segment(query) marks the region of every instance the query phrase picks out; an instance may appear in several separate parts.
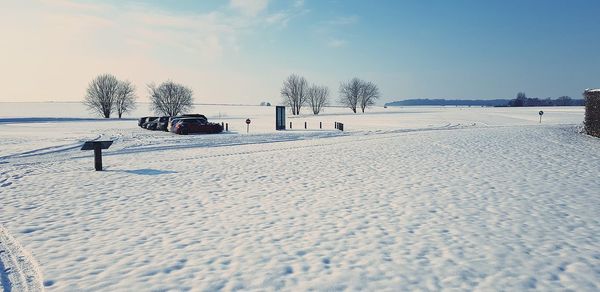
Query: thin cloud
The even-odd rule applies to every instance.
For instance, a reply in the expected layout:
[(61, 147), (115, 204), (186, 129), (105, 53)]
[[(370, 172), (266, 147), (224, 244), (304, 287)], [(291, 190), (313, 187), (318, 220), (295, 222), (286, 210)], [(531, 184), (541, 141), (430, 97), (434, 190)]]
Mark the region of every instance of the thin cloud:
[(326, 24), (333, 26), (345, 26), (354, 24), (358, 22), (359, 21), (359, 17), (355, 15), (350, 15), (352, 16), (339, 16), (333, 19), (327, 21)]
[(65, 9), (69, 9), (77, 11), (97, 12), (101, 12), (106, 11), (111, 9), (110, 5), (98, 3), (82, 2), (78, 2), (67, 0), (41, 0), (40, 2), (47, 5)]
[(346, 46), (347, 42), (345, 39), (349, 37), (349, 27), (353, 26), (359, 22), (359, 17), (354, 15), (348, 16), (338, 16), (332, 19), (321, 21), (314, 31), (322, 37), (326, 46), (332, 48), (340, 48)]
[[(215, 80), (214, 72), (220, 68), (219, 62), (239, 54), (248, 31), (258, 31), (268, 28), (284, 29), (290, 20), (304, 12), (304, 8), (295, 8), (290, 1), (288, 8), (268, 14), (262, 12), (267, 8), (254, 8), (253, 13), (263, 13), (260, 18), (233, 12), (229, 6), (201, 12), (172, 10), (166, 7), (134, 2), (95, 3), (64, 0), (22, 0), (8, 3), (6, 9), (0, 10), (0, 34), (4, 36), (3, 52), (0, 56), (0, 63), (5, 70), (0, 70), (0, 78), (14, 85), (6, 94), (11, 96), (37, 95), (46, 99), (50, 95), (59, 95), (72, 100), (78, 97), (91, 77), (99, 72), (111, 72), (118, 75), (131, 76), (141, 89), (146, 81), (158, 78), (178, 78), (193, 82), (204, 79)], [(60, 68), (65, 74), (55, 75), (56, 68)], [(43, 93), (34, 88), (46, 88)]]
[(347, 41), (340, 39), (331, 39), (325, 44), (329, 47), (332, 48), (339, 48), (344, 47), (347, 43)]
[(246, 15), (255, 16), (266, 10), (270, 0), (230, 0), (230, 7)]
[(300, 8), (304, 7), (305, 1), (303, 0), (296, 0), (293, 5), (294, 8)]

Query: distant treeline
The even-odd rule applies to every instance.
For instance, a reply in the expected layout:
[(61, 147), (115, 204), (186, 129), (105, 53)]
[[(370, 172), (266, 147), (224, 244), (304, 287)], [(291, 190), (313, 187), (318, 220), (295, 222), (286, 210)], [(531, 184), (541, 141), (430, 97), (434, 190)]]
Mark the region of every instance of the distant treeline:
[(463, 100), (457, 99), (453, 100), (441, 99), (411, 99), (386, 103), (385, 106), (475, 106), (498, 107), (523, 107), (546, 106), (585, 106), (585, 100), (581, 99), (572, 99), (566, 95), (555, 99), (549, 98), (542, 99), (538, 98), (529, 98), (523, 93), (519, 93), (515, 99), (472, 100)]
[(457, 100), (435, 99), (407, 99), (409, 100), (396, 101), (384, 104), (387, 106), (507, 106), (510, 101), (506, 99), (484, 100)]
[(545, 106), (585, 106), (585, 100), (583, 99), (576, 100), (571, 98), (568, 96), (562, 96), (555, 99), (549, 98), (542, 99), (538, 98), (528, 98), (524, 92), (520, 92), (515, 99), (510, 100), (507, 106), (514, 107), (522, 107)]

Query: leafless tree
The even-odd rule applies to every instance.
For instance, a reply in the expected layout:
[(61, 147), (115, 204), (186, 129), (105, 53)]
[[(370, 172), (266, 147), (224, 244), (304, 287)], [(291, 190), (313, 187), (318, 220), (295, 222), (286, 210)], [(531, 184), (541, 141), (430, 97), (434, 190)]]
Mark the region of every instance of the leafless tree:
[(189, 110), (193, 107), (193, 91), (189, 88), (183, 85), (175, 83), (171, 81), (167, 81), (158, 86), (152, 84), (148, 85), (152, 104), (152, 108), (157, 114), (161, 114), (169, 116), (175, 116)]
[(308, 103), (312, 110), (314, 115), (318, 115), (321, 111), (329, 102), (329, 89), (325, 86), (313, 85), (308, 88), (307, 97)]
[(98, 76), (92, 80), (88, 86), (83, 103), (87, 106), (89, 110), (97, 113), (106, 118), (110, 118), (114, 105), (119, 87), (119, 81), (115, 76), (108, 74), (104, 74)]
[(366, 108), (370, 106), (375, 104), (375, 100), (379, 98), (380, 95), (378, 87), (374, 83), (370, 82), (364, 82), (363, 80), (362, 85), (359, 94), (359, 104), (363, 114)]
[(556, 104), (558, 106), (569, 106), (573, 104), (572, 99), (568, 96), (562, 96), (558, 98), (557, 97)]
[(308, 86), (307, 82), (305, 78), (295, 74), (291, 74), (284, 82), (281, 90), (281, 94), (284, 100), (283, 102), (286, 106), (290, 106), (292, 110), (292, 115), (299, 115), (301, 108), (306, 102), (307, 96)]
[(118, 87), (114, 104), (116, 110), (118, 115), (118, 118), (121, 119), (122, 115), (131, 111), (137, 107), (135, 102), (136, 98), (135, 93), (135, 86), (131, 82), (127, 81), (120, 81)]
[(359, 99), (361, 92), (363, 81), (357, 78), (352, 78), (349, 82), (341, 82), (339, 91), (340, 95), (340, 100), (341, 104), (351, 109), (355, 114), (358, 105)]

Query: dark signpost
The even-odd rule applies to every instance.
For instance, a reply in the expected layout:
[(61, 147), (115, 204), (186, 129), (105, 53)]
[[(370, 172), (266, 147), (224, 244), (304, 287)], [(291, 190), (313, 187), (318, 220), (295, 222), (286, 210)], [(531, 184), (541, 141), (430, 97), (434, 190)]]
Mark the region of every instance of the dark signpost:
[(246, 121), (245, 121), (247, 125), (247, 133), (249, 133), (249, 126), (251, 122), (251, 120), (250, 119), (246, 119)]
[(544, 114), (544, 112), (540, 110), (539, 113), (540, 119), (539, 123), (541, 123), (543, 114)]
[(276, 130), (286, 130), (286, 125), (285, 110), (285, 106), (276, 106)]
[(112, 145), (113, 141), (88, 141), (83, 144), (83, 145), (81, 149), (85, 151), (90, 150), (94, 150), (94, 159), (95, 163), (94, 163), (96, 172), (97, 171), (102, 171), (102, 149), (107, 149)]

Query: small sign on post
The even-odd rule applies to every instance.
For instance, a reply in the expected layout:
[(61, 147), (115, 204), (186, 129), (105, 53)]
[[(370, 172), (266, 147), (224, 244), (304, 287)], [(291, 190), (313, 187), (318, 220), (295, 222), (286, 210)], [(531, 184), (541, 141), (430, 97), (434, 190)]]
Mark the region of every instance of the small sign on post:
[(541, 109), (539, 112), (540, 119), (539, 122), (540, 124), (542, 120), (542, 117), (544, 113)]
[(247, 129), (247, 133), (249, 133), (249, 126), (251, 122), (251, 120), (250, 119), (246, 119)]
[(81, 149), (85, 151), (90, 150), (94, 150), (94, 160), (95, 170), (97, 171), (101, 171), (103, 170), (102, 161), (102, 149), (107, 149), (112, 145), (113, 141), (88, 141), (83, 144), (83, 145)]

